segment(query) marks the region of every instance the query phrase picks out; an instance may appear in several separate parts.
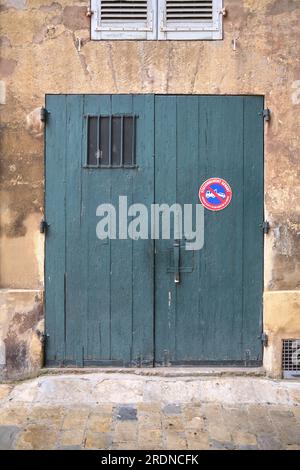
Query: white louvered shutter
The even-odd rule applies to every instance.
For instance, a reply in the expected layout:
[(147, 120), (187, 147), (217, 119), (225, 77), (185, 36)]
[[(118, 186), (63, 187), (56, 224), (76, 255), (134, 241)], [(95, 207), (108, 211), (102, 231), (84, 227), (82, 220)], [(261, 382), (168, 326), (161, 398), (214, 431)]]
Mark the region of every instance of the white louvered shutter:
[(157, 0), (92, 0), (92, 11), (93, 11), (91, 27), (92, 31), (91, 35), (92, 39), (157, 39), (156, 23), (156, 16)]
[(222, 39), (222, 14), (223, 0), (158, 0), (158, 39), (172, 39), (176, 40), (193, 39)]

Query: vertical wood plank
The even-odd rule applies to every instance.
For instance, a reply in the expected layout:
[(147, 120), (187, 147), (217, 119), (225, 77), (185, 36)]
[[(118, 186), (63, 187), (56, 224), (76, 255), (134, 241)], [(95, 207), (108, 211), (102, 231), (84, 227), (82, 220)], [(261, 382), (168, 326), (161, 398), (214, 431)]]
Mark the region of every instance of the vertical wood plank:
[[(153, 365), (154, 355), (154, 243), (151, 239), (151, 228), (149, 222), (148, 229), (148, 234), (149, 238), (145, 240), (141, 239), (133, 241), (132, 248), (132, 287), (133, 291), (132, 320), (132, 360), (139, 365), (149, 366)], [(138, 169), (134, 174), (132, 185), (133, 202), (145, 205), (148, 209), (148, 213), (150, 214), (151, 205), (154, 201), (154, 95), (148, 95), (142, 96), (133, 96), (133, 111), (138, 116), (136, 119), (136, 162)]]
[[(117, 358), (127, 364), (131, 363), (132, 351), (132, 343), (133, 313), (132, 309), (133, 303), (133, 280), (132, 261), (133, 243), (131, 239), (118, 239), (118, 235), (116, 240), (111, 240), (111, 327), (112, 331), (111, 342), (111, 350), (112, 358)], [(114, 206), (118, 216), (119, 196), (127, 196), (128, 205), (132, 204), (133, 200), (133, 180), (135, 176), (136, 170), (120, 169), (111, 170), (111, 202)], [(112, 114), (131, 114), (133, 111), (133, 99), (131, 95), (115, 95), (111, 96), (112, 106), (111, 110)], [(117, 223), (117, 230), (120, 224)]]
[(244, 234), (243, 253), (243, 321), (242, 329), (243, 339), (243, 351), (249, 351), (249, 360), (262, 360), (262, 345), (259, 337), (262, 331), (262, 309), (263, 287), (263, 232), (260, 226), (264, 218), (263, 203), (264, 172), (263, 169), (263, 147), (264, 123), (260, 114), (263, 109), (264, 105), (263, 97), (252, 97), (243, 97), (244, 103), (244, 209), (243, 230)]
[(242, 335), (242, 280), (243, 218), (243, 99), (239, 97), (210, 97), (200, 97), (200, 118), (199, 122), (200, 140), (200, 162), (199, 185), (211, 177), (220, 177), (225, 179), (231, 186), (233, 193), (232, 201), (227, 208), (219, 212), (212, 212), (205, 209), (205, 244), (199, 255), (200, 271), (200, 305), (202, 317), (203, 331), (201, 342), (202, 348), (201, 357), (206, 361), (237, 361), (242, 359), (241, 339)]
[[(96, 235), (96, 226), (99, 220), (95, 213), (99, 204), (110, 203), (111, 191), (111, 170), (91, 169), (82, 169), (82, 203), (81, 212), (83, 237), (81, 250), (83, 262), (82, 266), (85, 326), (85, 359), (87, 363), (99, 360), (104, 361), (111, 361), (111, 278), (110, 273), (111, 253), (109, 240), (99, 240)], [(111, 114), (111, 97), (107, 95), (96, 96), (92, 95), (84, 95), (84, 114), (107, 115)], [(84, 153), (81, 160), (84, 161)], [(85, 145), (82, 150), (85, 151)]]
[(68, 95), (66, 99), (66, 119), (67, 123), (66, 134), (66, 151), (64, 157), (66, 161), (66, 294), (65, 304), (66, 306), (66, 359), (67, 363), (74, 363), (78, 366), (84, 366), (84, 348), (83, 327), (85, 319), (83, 315), (83, 294), (84, 296), (82, 277), (83, 270), (82, 269), (84, 261), (81, 254), (82, 241), (81, 210), (82, 193), (81, 180), (82, 165), (81, 164), (81, 156), (83, 145), (83, 100), (81, 95)]
[(46, 319), (46, 332), (48, 336), (46, 346), (46, 360), (48, 364), (54, 362), (59, 364), (64, 361), (65, 353), (65, 313), (64, 296), (65, 250), (65, 179), (66, 121), (66, 96), (46, 95), (46, 107), (49, 112), (49, 116), (46, 128), (45, 167), (45, 217), (49, 225), (46, 241), (45, 262), (45, 297)]
[[(171, 235), (171, 240), (166, 240), (160, 239), (155, 241), (155, 362), (167, 364), (171, 361), (175, 361), (176, 351), (176, 317), (177, 313), (176, 306), (176, 288), (174, 282), (174, 273), (167, 272), (172, 263), (173, 249), (173, 240)], [(155, 96), (155, 204), (167, 204), (171, 205), (176, 202), (176, 163), (177, 149), (176, 145), (177, 141), (176, 110), (176, 96)]]
[[(176, 175), (176, 202), (180, 204), (183, 208), (185, 204), (193, 204), (193, 212), (195, 217), (195, 206), (200, 203), (198, 197), (199, 181), (198, 177), (199, 155), (199, 133), (197, 132), (199, 115), (198, 109), (199, 103), (198, 97), (190, 96), (179, 96), (177, 99), (177, 152)], [(181, 266), (191, 267), (192, 273), (184, 272), (180, 273), (180, 283), (176, 287), (176, 309), (177, 313), (176, 318), (176, 361), (184, 361), (194, 360), (199, 357), (199, 340), (202, 331), (201, 314), (198, 307), (199, 287), (199, 263), (195, 261), (199, 257), (199, 252), (185, 251), (185, 241), (183, 239), (181, 250)]]

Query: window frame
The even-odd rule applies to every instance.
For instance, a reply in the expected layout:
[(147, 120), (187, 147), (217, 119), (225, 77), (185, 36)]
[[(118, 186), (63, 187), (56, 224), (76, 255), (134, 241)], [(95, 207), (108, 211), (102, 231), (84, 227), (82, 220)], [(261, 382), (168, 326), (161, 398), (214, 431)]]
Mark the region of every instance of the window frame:
[(101, 24), (101, 0), (91, 0), (91, 8), (93, 12), (91, 19), (91, 39), (100, 40), (154, 40), (157, 36), (156, 25), (157, 11), (157, 0), (147, 0), (147, 22), (131, 22), (125, 23), (121, 21), (118, 24), (117, 22)]
[(212, 0), (213, 5), (213, 18), (212, 22), (190, 22), (182, 23), (184, 22), (167, 21), (166, 16), (166, 0), (158, 0), (158, 40), (219, 40), (223, 38), (222, 21), (223, 0)]
[[(123, 113), (103, 114), (84, 114), (85, 124), (85, 140), (86, 142), (85, 147), (86, 151), (84, 161), (83, 168), (88, 169), (137, 169), (138, 167), (136, 160), (136, 133), (138, 114), (132, 113)], [(97, 119), (96, 136), (96, 141), (97, 153), (100, 152), (102, 144), (100, 134), (100, 124), (102, 118), (108, 118), (109, 122), (108, 135), (107, 134), (109, 152), (107, 164), (102, 164), (99, 158), (96, 158), (97, 164), (90, 163), (90, 154), (89, 150), (90, 144), (89, 138), (90, 131), (89, 133), (91, 119)], [(120, 157), (119, 164), (115, 164), (113, 160), (113, 139), (112, 124), (114, 118), (119, 119), (121, 123), (120, 134)], [(131, 151), (131, 163), (125, 163), (125, 138), (124, 129), (125, 121), (128, 117), (132, 120)]]
[(212, 0), (213, 4), (213, 18), (212, 22), (175, 22), (166, 20), (166, 0), (147, 0), (148, 4), (147, 15), (147, 22), (130, 22), (126, 23), (118, 22), (101, 24), (101, 20), (100, 16), (101, 12), (100, 6), (102, 0), (91, 0), (91, 6), (93, 13), (91, 20), (91, 39), (94, 40), (223, 40), (223, 0)]

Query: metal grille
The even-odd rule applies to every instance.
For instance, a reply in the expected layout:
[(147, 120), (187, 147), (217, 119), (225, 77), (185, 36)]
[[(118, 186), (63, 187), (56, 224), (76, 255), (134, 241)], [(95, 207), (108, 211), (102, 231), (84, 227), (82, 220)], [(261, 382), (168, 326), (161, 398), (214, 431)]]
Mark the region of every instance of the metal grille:
[(100, 9), (100, 15), (101, 21), (113, 22), (116, 21), (121, 21), (125, 22), (130, 21), (147, 21), (147, 0), (101, 0)]
[(286, 378), (300, 377), (300, 339), (286, 339), (288, 340), (283, 340), (282, 359), (283, 376)]
[(196, 0), (166, 0), (166, 17), (167, 21), (182, 21), (186, 22), (195, 21), (199, 22), (206, 21), (213, 21), (213, 0), (208, 1)]
[(136, 120), (137, 116), (133, 115), (105, 115), (95, 116), (87, 115), (87, 167), (98, 168), (136, 168), (135, 155), (135, 134)]

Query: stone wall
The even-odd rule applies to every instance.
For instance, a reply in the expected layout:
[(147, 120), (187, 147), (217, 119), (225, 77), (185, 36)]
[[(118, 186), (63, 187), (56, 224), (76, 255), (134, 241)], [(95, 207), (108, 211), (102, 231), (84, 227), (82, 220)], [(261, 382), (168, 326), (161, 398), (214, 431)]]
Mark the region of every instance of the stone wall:
[(43, 348), (42, 348), (44, 325), (42, 296), (40, 291), (15, 289), (11, 290), (2, 289), (0, 292), (0, 376), (11, 379), (33, 374), (42, 367), (43, 361)]
[[(90, 21), (85, 14), (89, 0), (0, 0), (1, 34), (0, 38), (1, 178), (0, 198), (1, 203), (0, 263), (2, 311), (0, 337), (0, 349), (6, 348), (5, 355), (8, 367), (24, 373), (24, 367), (9, 346), (11, 331), (22, 344), (24, 329), (28, 328), (28, 335), (35, 338), (41, 315), (32, 315), (33, 310), (42, 308), (41, 293), (43, 289), (43, 236), (39, 234), (39, 222), (43, 213), (43, 130), (38, 117), (39, 107), (43, 105), (46, 93), (167, 93), (196, 94), (263, 94), (272, 113), (272, 118), (265, 131), (265, 210), (272, 229), (266, 238), (265, 259), (265, 309), (269, 312), (265, 330), (271, 333), (270, 346), (274, 343), (277, 354), (273, 355), (266, 352), (266, 365), (269, 373), (279, 375), (278, 361), (282, 335), (287, 331), (300, 337), (300, 307), (294, 308), (294, 299), (300, 286), (300, 218), (299, 153), (300, 131), (300, 0), (224, 0), (228, 15), (224, 19), (224, 41), (90, 41)], [(30, 359), (31, 349), (26, 347), (22, 356), (30, 371), (40, 365)], [(21, 290), (26, 290), (26, 308), (17, 309)], [(29, 322), (22, 320), (23, 328), (20, 334), (18, 315), (31, 317)], [(277, 295), (280, 290), (289, 294)]]

